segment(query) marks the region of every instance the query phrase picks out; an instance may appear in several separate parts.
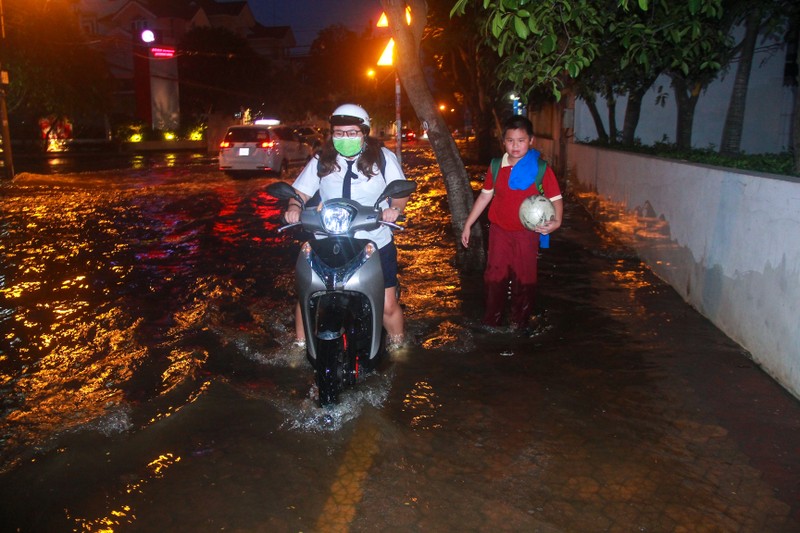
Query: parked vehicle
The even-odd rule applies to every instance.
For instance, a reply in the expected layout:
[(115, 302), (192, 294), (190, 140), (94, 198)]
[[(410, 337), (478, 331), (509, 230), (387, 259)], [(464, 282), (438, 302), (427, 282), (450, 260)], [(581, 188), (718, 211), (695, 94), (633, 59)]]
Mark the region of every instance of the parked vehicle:
[(266, 191), (273, 197), (286, 200), (291, 198), (300, 203), (302, 210), (299, 223), (280, 227), (279, 232), (295, 226), (322, 238), (310, 240), (302, 245), (296, 264), (296, 285), (307, 343), (307, 356), (315, 371), (320, 406), (337, 403), (341, 392), (357, 383), (359, 378), (375, 368), (385, 351), (385, 332), (383, 328), (384, 282), (378, 249), (373, 241), (355, 238), (356, 231), (374, 229), (382, 224), (401, 230), (402, 226), (382, 221), (380, 203), (389, 198), (405, 198), (414, 192), (416, 183), (406, 180), (393, 180), (386, 188), (373, 206), (364, 206), (350, 199), (333, 199), (316, 206), (306, 207), (301, 198), (287, 182), (275, 182)]
[(411, 141), (416, 140), (416, 134), (413, 129), (408, 128), (404, 128), (402, 129), (401, 130), (401, 139), (404, 141)]
[(318, 129), (311, 126), (299, 126), (294, 128), (294, 132), (299, 138), (303, 142), (308, 145), (314, 150), (318, 150), (321, 146), (324, 140), (324, 136)]
[(233, 175), (245, 172), (262, 171), (271, 172), (278, 175), (282, 175), (290, 165), (303, 165), (310, 159), (312, 152), (311, 148), (299, 140), (290, 127), (279, 125), (238, 125), (229, 127), (223, 140), (220, 144), (219, 159), (219, 169)]

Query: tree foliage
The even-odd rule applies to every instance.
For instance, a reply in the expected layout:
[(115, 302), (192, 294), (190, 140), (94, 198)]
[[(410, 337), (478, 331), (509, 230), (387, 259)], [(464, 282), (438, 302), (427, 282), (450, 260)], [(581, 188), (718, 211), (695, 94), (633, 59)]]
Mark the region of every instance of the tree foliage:
[(14, 122), (37, 120), (41, 116), (49, 115), (68, 116), (72, 118), (108, 108), (112, 86), (109, 71), (102, 56), (91, 47), (81, 30), (74, 14), (64, 2), (32, 2), (24, 0), (5, 0), (4, 11), (5, 16), (6, 44), (2, 59), (4, 68), (9, 71), (8, 108)]
[[(377, 81), (371, 83), (367, 76), (368, 68), (374, 68), (381, 51), (381, 44), (369, 34), (360, 35), (339, 24), (322, 29), (312, 44), (306, 65), (305, 74), (308, 86), (313, 88), (313, 93), (306, 104), (308, 109), (321, 116), (325, 116), (337, 105), (343, 102), (356, 100), (368, 106), (375, 103), (374, 88)], [(377, 113), (373, 104), (370, 114)], [(390, 100), (387, 93), (386, 102)]]
[[(489, 44), (501, 59), (497, 74), (511, 83), (516, 91), (527, 99), (534, 89), (546, 87), (560, 100), (565, 75), (574, 78), (595, 59), (598, 53), (605, 17), (592, 0), (483, 0), (483, 9), (488, 12), (483, 30)], [(451, 16), (464, 13), (469, 0), (458, 0), (451, 11)]]
[(255, 52), (244, 39), (229, 30), (219, 27), (196, 27), (185, 34), (178, 46), (181, 108), (184, 115), (191, 114), (206, 115), (213, 112), (219, 112), (231, 114), (239, 111), (241, 107), (259, 110), (265, 98), (269, 68), (266, 60)]
[[(484, 35), (501, 59), (499, 75), (511, 83), (520, 94), (527, 96), (537, 89), (545, 88), (559, 100), (564, 87), (571, 87), (581, 75), (583, 87), (577, 87), (582, 95), (596, 88), (611, 102), (616, 94), (629, 94), (633, 100), (623, 137), (627, 141), (632, 141), (641, 98), (652, 81), (661, 73), (670, 73), (679, 107), (678, 138), (680, 142), (690, 141), (694, 106), (701, 91), (717, 74), (729, 49), (727, 34), (723, 29), (721, 0), (640, 0), (635, 7), (625, 0), (482, 0), (483, 8), (487, 13)], [(457, 0), (451, 14), (462, 14), (469, 0)], [(587, 70), (601, 55), (605, 58), (603, 69)]]
[(437, 97), (446, 100), (455, 100), (466, 123), (467, 116), (477, 141), (477, 156), (479, 161), (484, 162), (497, 155), (496, 151), (501, 147), (494, 133), (495, 127), (502, 120), (499, 114), (503, 111), (500, 106), (504, 89), (509, 85), (498, 78), (496, 72), (498, 61), (496, 53), (486, 45), (478, 30), (483, 24), (480, 12), (473, 6), (467, 6), (468, 15), (454, 19), (449, 18), (453, 0), (428, 0), (429, 14), (422, 45), (428, 54), (429, 62), (436, 68), (434, 89)]

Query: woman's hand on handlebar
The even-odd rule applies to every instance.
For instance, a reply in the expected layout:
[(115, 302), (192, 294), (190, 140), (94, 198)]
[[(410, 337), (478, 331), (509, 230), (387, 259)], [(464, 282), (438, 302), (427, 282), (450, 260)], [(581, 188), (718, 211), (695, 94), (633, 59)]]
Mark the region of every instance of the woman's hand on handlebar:
[(383, 209), (381, 215), (381, 219), (383, 222), (396, 223), (398, 219), (402, 214), (402, 212), (399, 208), (392, 207), (385, 209)]
[(301, 209), (296, 203), (290, 202), (288, 207), (284, 214), (284, 219), (287, 224), (294, 224), (298, 223), (300, 219)]

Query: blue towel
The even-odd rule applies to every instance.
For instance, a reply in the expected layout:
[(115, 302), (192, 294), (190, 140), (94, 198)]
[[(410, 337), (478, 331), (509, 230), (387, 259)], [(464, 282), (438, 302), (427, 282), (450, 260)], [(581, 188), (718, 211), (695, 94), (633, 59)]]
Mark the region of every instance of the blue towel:
[(512, 167), (509, 180), (509, 188), (513, 190), (525, 190), (534, 184), (538, 171), (538, 161), (540, 154), (537, 150), (531, 148), (522, 159), (521, 159)]

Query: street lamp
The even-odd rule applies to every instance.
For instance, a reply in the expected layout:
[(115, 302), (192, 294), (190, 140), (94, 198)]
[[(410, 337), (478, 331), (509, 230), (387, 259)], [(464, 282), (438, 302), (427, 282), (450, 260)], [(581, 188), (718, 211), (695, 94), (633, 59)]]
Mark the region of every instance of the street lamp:
[[(398, 70), (395, 67), (395, 101), (396, 123), (396, 154), (399, 162), (401, 159), (401, 145), (402, 141), (401, 118), (401, 87)], [(388, 43), (380, 57), (377, 63), (378, 66), (393, 66), (394, 47), (395, 43), (392, 37)], [(376, 27), (388, 27), (388, 19), (385, 13), (382, 13)], [(409, 26), (411, 22), (411, 17), (410, 8), (406, 7), (406, 21)]]

